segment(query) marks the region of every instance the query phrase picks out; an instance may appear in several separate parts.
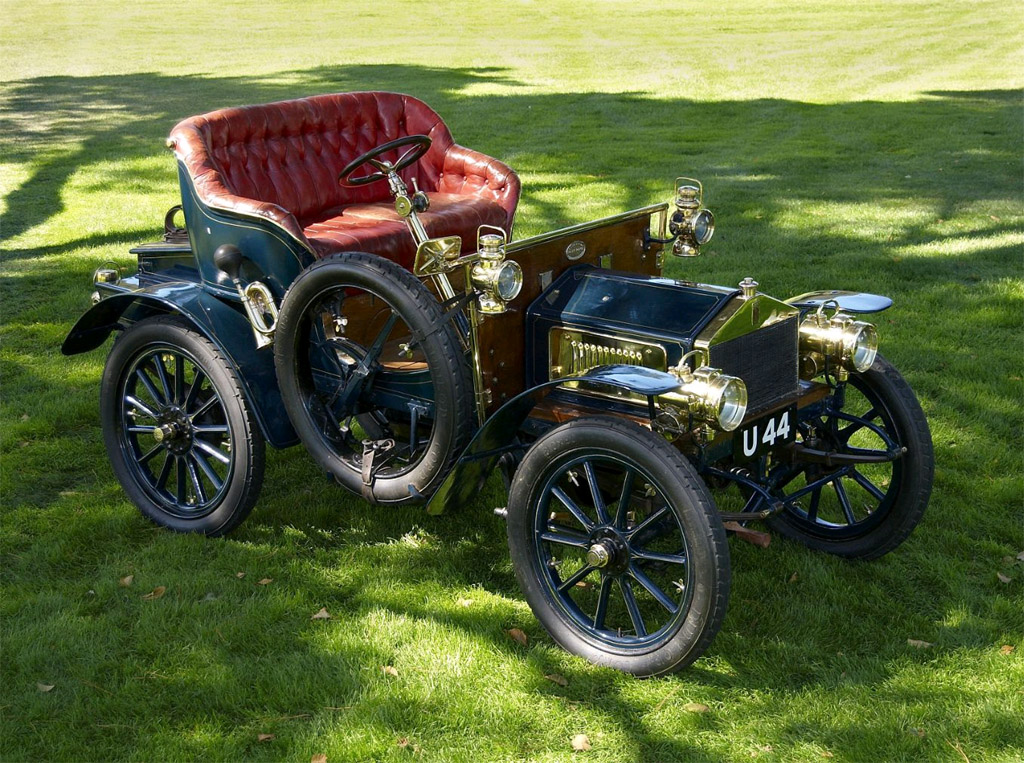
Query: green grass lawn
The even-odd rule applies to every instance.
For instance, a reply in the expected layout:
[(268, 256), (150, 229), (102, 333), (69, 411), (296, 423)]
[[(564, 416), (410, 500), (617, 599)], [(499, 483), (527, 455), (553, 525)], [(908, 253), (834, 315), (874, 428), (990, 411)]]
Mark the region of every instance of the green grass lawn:
[[(1021, 416), (1024, 337), (1024, 200), (1022, 190), (1024, 11), (1016, 2), (741, 2), (728, 4), (516, 2), (400, 3), (361, 2), (75, 3), (7, 1), (0, 31), (0, 214), (0, 422), (2, 521), (0, 756), (4, 761), (241, 759), (306, 761), (322, 752), (329, 760), (887, 760), (1010, 761), (1024, 758), (1024, 495)], [(666, 199), (676, 174), (702, 178), (720, 229), (702, 259), (668, 262), (670, 275), (729, 285), (751, 274), (767, 292), (784, 297), (819, 287), (888, 293), (897, 304), (878, 320), (884, 351), (914, 386), (931, 423), (938, 469), (930, 510), (909, 542), (877, 563), (847, 563), (776, 538), (767, 550), (732, 540), (733, 595), (723, 630), (705, 657), (674, 678), (639, 681), (567, 656), (544, 634), (517, 590), (495, 506), (504, 501), (496, 478), (474, 507), (435, 519), (414, 508), (375, 510), (327, 483), (301, 448), (270, 453), (264, 493), (251, 518), (226, 540), (179, 536), (149, 525), (125, 498), (108, 465), (99, 431), (97, 397), (104, 352), (62, 358), (58, 345), (88, 303), (91, 271), (107, 260), (131, 268), (130, 246), (159, 237), (163, 212), (177, 200), (176, 168), (162, 141), (178, 119), (218, 107), (352, 89), (393, 89), (417, 95), (442, 113), (459, 142), (506, 160), (524, 179), (518, 236)], [(574, 754), (569, 740), (582, 732), (593, 749)], [(529, 635), (525, 648), (506, 635), (513, 626)], [(331, 620), (309, 619), (324, 606)]]

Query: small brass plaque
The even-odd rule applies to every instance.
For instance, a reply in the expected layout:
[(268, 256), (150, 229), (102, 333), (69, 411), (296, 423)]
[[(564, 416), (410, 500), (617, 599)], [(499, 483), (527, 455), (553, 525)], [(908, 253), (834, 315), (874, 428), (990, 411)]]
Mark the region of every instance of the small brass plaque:
[(580, 240), (577, 240), (570, 243), (565, 250), (565, 255), (568, 260), (573, 261), (581, 259), (586, 254), (586, 246), (584, 242)]

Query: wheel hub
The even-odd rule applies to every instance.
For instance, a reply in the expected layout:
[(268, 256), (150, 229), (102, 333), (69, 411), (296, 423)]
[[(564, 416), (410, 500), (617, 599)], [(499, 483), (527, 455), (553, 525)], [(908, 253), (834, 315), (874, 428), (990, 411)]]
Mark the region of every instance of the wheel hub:
[(620, 574), (628, 568), (630, 557), (629, 546), (625, 539), (612, 527), (604, 526), (596, 529), (592, 534), (586, 556), (587, 563), (604, 573), (615, 574)]
[(186, 414), (177, 407), (170, 407), (164, 411), (160, 422), (153, 431), (153, 436), (156, 442), (163, 444), (168, 450), (177, 455), (184, 454), (191, 449), (193, 432), (191, 422)]
[(606, 567), (613, 557), (614, 549), (609, 541), (600, 541), (591, 545), (587, 552), (586, 558), (588, 564), (596, 568), (602, 568)]

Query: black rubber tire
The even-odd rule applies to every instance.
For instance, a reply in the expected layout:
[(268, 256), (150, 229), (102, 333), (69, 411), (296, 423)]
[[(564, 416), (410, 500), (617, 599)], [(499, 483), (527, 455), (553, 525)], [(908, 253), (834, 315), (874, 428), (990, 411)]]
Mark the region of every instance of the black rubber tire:
[[(236, 373), (215, 345), (177, 316), (146, 318), (130, 327), (115, 341), (105, 365), (100, 388), (100, 415), (104, 440), (114, 472), (129, 497), (150, 521), (178, 532), (195, 532), (210, 536), (225, 535), (246, 518), (258, 498), (262, 485), (265, 463), (264, 437), (249, 409)], [(161, 500), (139, 480), (144, 478), (129, 456), (131, 448), (124, 427), (126, 419), (122, 415), (123, 386), (128, 382), (125, 376), (137, 358), (160, 347), (182, 350), (204, 372), (222, 404), (229, 428), (230, 458), (225, 489), (202, 516), (182, 517), (171, 513), (172, 504)]]
[(296, 432), (314, 460), (343, 487), (363, 496), (362, 474), (344, 461), (324, 439), (306, 409), (308, 352), (302, 341), (304, 314), (324, 292), (345, 285), (371, 292), (386, 301), (412, 331), (425, 335), (419, 347), (429, 367), (434, 391), (435, 418), (430, 442), (418, 464), (396, 477), (380, 476), (372, 483), (372, 502), (392, 504), (421, 501), (435, 491), (473, 434), (476, 420), (473, 404), (473, 385), (469, 364), (451, 321), (442, 324), (443, 312), (437, 299), (412, 273), (381, 257), (362, 253), (340, 253), (326, 258), (306, 269), (295, 279), (283, 299), (275, 336), (275, 366), (285, 408)]
[(851, 383), (861, 383), (878, 398), (884, 408), (883, 419), (890, 423), (896, 443), (908, 449), (900, 460), (900, 478), (895, 495), (880, 522), (861, 534), (840, 539), (831, 537), (827, 529), (814, 527), (804, 518), (784, 512), (770, 519), (768, 525), (779, 534), (797, 541), (813, 549), (852, 559), (875, 559), (892, 551), (908, 537), (921, 520), (929, 501), (934, 475), (934, 454), (928, 423), (914, 392), (902, 376), (889, 362), (879, 355), (870, 369), (865, 372), (851, 375)]
[[(528, 451), (514, 477), (508, 505), (508, 540), (517, 580), (533, 612), (552, 638), (568, 651), (599, 665), (608, 666), (643, 678), (676, 672), (692, 663), (706, 650), (721, 627), (726, 611), (731, 581), (729, 551), (725, 532), (714, 503), (698, 474), (679, 452), (658, 435), (632, 422), (612, 417), (593, 417), (574, 420), (545, 433)], [(693, 586), (687, 611), (667, 626), (662, 642), (638, 650), (617, 647), (602, 642), (593, 632), (567, 614), (554, 600), (541, 568), (542, 560), (536, 550), (535, 511), (546, 509), (538, 505), (545, 486), (563, 465), (571, 464), (583, 454), (614, 457), (645, 476), (663, 495), (685, 537), (688, 564), (693, 566)]]

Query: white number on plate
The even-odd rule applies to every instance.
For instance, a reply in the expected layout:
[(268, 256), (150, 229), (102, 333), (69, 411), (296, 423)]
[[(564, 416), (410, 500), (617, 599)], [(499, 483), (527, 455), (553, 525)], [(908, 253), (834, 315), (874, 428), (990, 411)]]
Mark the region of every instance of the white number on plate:
[[(760, 443), (772, 447), (776, 440), (781, 438), (784, 442), (788, 437), (790, 432), (789, 411), (785, 411), (781, 416), (777, 424), (775, 418), (769, 420), (764, 433), (760, 438)], [(758, 445), (758, 428), (756, 427), (743, 433), (743, 451), (746, 456), (751, 456), (756, 452)]]

